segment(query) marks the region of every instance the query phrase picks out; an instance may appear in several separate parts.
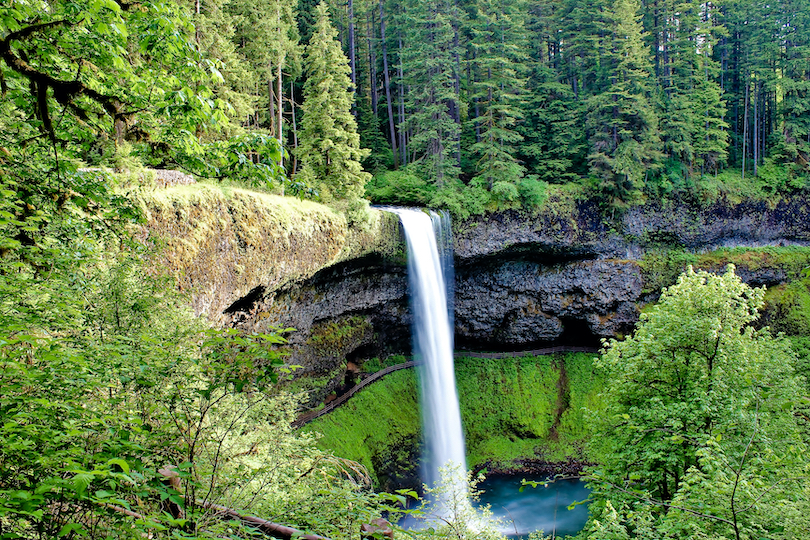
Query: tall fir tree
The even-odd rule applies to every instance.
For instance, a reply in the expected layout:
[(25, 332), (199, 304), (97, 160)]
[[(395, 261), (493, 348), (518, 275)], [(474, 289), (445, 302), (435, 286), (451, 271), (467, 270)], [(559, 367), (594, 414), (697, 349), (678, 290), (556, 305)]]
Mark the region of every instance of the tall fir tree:
[(789, 0), (780, 4), (783, 10), (782, 14), (781, 41), (784, 45), (784, 51), (778, 67), (781, 75), (780, 80), (783, 97), (779, 108), (780, 128), (777, 137), (775, 153), (780, 160), (793, 165), (796, 173), (810, 173), (810, 2), (806, 0)]
[[(661, 125), (661, 136), (665, 151), (669, 158), (683, 164), (686, 171), (699, 173), (716, 172), (723, 165), (727, 157), (727, 125), (724, 119), (726, 109), (716, 77), (719, 72), (719, 66), (712, 56), (712, 50), (716, 42), (716, 34), (722, 32), (722, 27), (713, 24), (713, 15), (711, 6), (696, 0), (677, 5), (678, 25), (671, 26), (665, 34), (669, 39), (660, 63), (658, 79), (662, 92), (663, 111)], [(673, 19), (677, 15), (674, 11), (659, 14), (660, 18)], [(660, 46), (662, 37), (654, 41)]]
[(529, 11), (527, 30), (530, 53), (526, 103), (524, 107), (524, 121), (516, 127), (524, 140), (519, 146), (519, 156), (528, 170), (542, 180), (552, 183), (562, 183), (575, 180), (586, 172), (585, 163), (586, 143), (582, 126), (582, 100), (577, 100), (571, 85), (563, 82), (560, 72), (562, 61), (562, 45), (559, 38), (561, 23), (559, 11), (563, 8), (551, 0), (533, 3)]
[(615, 0), (611, 16), (613, 31), (610, 52), (602, 59), (612, 66), (610, 72), (610, 84), (607, 90), (589, 98), (586, 125), (590, 141), (590, 152), (588, 156), (591, 172), (600, 180), (600, 190), (612, 205), (620, 205), (633, 202), (641, 197), (646, 177), (662, 158), (658, 133), (658, 117), (655, 107), (651, 85), (652, 71), (643, 43), (643, 35), (639, 14), (638, 0)]
[[(185, 0), (182, 4), (192, 16), (195, 28), (194, 39), (197, 46), (207, 59), (211, 68), (220, 70), (223, 79), (215, 88), (216, 94), (228, 102), (235, 122), (243, 121), (255, 109), (255, 100), (252, 96), (252, 88), (243, 82), (251, 78), (251, 67), (237, 51), (233, 41), (236, 30), (236, 22), (228, 10), (228, 0)], [(225, 131), (232, 135), (235, 125)]]
[(407, 117), (400, 129), (405, 129), (410, 135), (408, 146), (411, 161), (420, 174), (440, 187), (453, 181), (459, 176), (460, 112), (459, 86), (460, 74), (458, 37), (461, 15), (460, 11), (453, 0), (411, 0), (404, 5), (403, 18), (410, 22), (403, 30), (406, 46), (402, 52), (404, 80), (400, 83), (406, 85), (405, 105)]
[(251, 66), (254, 74), (249, 83), (253, 85), (253, 92), (259, 101), (257, 109), (263, 113), (253, 117), (253, 126), (267, 128), (276, 137), (284, 142), (283, 115), (285, 107), (285, 93), (287, 89), (285, 74), (293, 80), (301, 74), (301, 51), (299, 45), (296, 4), (293, 0), (230, 0), (227, 8), (235, 22), (236, 31), (234, 38), (238, 50)]
[(295, 179), (316, 187), (321, 200), (349, 213), (350, 219), (361, 219), (363, 189), (371, 175), (362, 170), (361, 162), (370, 152), (361, 148), (355, 119), (351, 112), (353, 97), (348, 61), (337, 38), (337, 31), (331, 26), (327, 5), (322, 1), (316, 9), (317, 17), (313, 33), (306, 48), (305, 69), (307, 78), (304, 88), (303, 114), (300, 146), (297, 151), (302, 167)]
[(603, 91), (607, 85), (609, 65), (604, 63), (604, 55), (610, 54), (611, 44), (612, 20), (610, 16), (610, 0), (595, 0), (587, 2), (580, 0), (566, 0), (555, 17), (559, 24), (558, 29), (559, 39), (563, 44), (560, 50), (561, 58), (559, 68), (563, 75), (565, 81), (569, 84), (576, 99), (583, 99)]
[(523, 116), (522, 106), (526, 83), (525, 74), (529, 60), (525, 21), (527, 6), (522, 0), (476, 0), (468, 25), (471, 37), (473, 83), (472, 92), (476, 115), (473, 119), (478, 139), (471, 149), (475, 157), (475, 181), (489, 189), (496, 200), (505, 203), (514, 202), (518, 197), (517, 183), (526, 171), (517, 157), (518, 144), (523, 138), (515, 128)]

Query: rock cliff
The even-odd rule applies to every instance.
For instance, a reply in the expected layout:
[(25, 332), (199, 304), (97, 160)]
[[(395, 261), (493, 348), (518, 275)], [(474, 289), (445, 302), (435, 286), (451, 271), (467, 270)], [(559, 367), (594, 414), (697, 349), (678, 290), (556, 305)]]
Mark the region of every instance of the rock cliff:
[[(404, 247), (394, 216), (381, 214), (361, 232), (347, 226), (344, 219), (323, 206), (234, 190), (227, 193), (178, 187), (148, 200), (150, 233), (169, 237), (165, 263), (180, 270), (179, 285), (192, 291), (196, 310), (222, 322), (258, 332), (274, 326), (297, 329), (288, 335), (292, 363), (304, 366), (298, 377), (317, 376), (316, 398), (350, 383), (355, 374), (349, 363), (392, 352), (409, 354), (411, 317), (408, 301)], [(603, 216), (594, 202), (552, 201), (537, 215), (505, 211), (454, 224), (456, 268), (455, 330), (457, 346), (482, 350), (518, 350), (549, 343), (597, 344), (599, 339), (630, 332), (642, 307), (683, 268), (684, 259), (668, 262), (669, 274), (649, 265), (651, 255), (674, 250), (693, 256), (695, 264), (720, 271), (728, 258), (701, 259), (701, 254), (721, 247), (810, 246), (810, 200), (798, 196), (770, 207), (762, 203), (720, 203), (704, 208), (681, 205), (647, 205), (630, 210), (618, 219)], [(788, 280), (798, 268), (756, 256), (737, 261), (739, 274), (749, 283), (772, 285)], [(800, 256), (810, 265), (810, 247)]]
[(140, 235), (143, 240), (152, 240), (162, 246), (160, 258), (155, 262), (175, 275), (180, 289), (189, 293), (195, 314), (205, 315), (220, 324), (231, 323), (231, 312), (267, 291), (273, 291), (287, 283), (303, 281), (325, 268), (371, 254), (391, 254), (400, 248), (398, 222), (394, 216), (376, 211), (370, 213), (368, 222), (360, 226), (349, 227), (344, 216), (321, 204), (268, 194), (204, 184), (193, 184), (138, 191), (135, 196), (145, 214), (147, 222)]

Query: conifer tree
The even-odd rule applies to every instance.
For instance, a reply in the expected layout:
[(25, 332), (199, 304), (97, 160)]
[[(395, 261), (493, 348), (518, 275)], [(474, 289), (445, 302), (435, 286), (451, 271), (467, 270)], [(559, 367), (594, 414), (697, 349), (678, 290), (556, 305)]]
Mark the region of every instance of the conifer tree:
[(422, 175), (440, 187), (457, 178), (460, 171), (459, 164), (460, 121), (459, 110), (459, 68), (458, 31), (461, 13), (453, 2), (447, 0), (411, 1), (404, 5), (403, 19), (408, 21), (408, 26), (402, 30), (408, 45), (402, 52), (405, 79), (403, 83), (407, 86), (406, 105), (407, 117), (403, 126), (410, 134), (408, 149), (410, 159)]
[(806, 0), (797, 0), (783, 3), (782, 43), (786, 46), (779, 67), (782, 73), (781, 82), (783, 86), (784, 97), (780, 105), (780, 131), (777, 138), (776, 156), (783, 161), (794, 164), (798, 172), (810, 172), (810, 2)]
[[(718, 66), (711, 53), (716, 40), (714, 34), (721, 29), (712, 25), (710, 9), (706, 4), (695, 1), (678, 5), (678, 24), (665, 33), (669, 40), (666, 46), (667, 54), (662, 57), (666, 62), (660, 69), (659, 79), (663, 92), (663, 112), (661, 126), (661, 134), (665, 151), (670, 157), (683, 163), (687, 169), (700, 173), (715, 172), (726, 160), (727, 135), (724, 117), (726, 110), (716, 78)], [(675, 12), (661, 14), (663, 18), (675, 18)]]
[(526, 171), (517, 158), (517, 143), (523, 138), (515, 128), (518, 121), (523, 116), (521, 108), (526, 79), (525, 74), (528, 62), (525, 21), (526, 4), (520, 0), (497, 1), (489, 0), (477, 0), (474, 15), (470, 17), (471, 44), (474, 54), (471, 62), (475, 77), (472, 94), (478, 115), (474, 120), (478, 141), (471, 146), (476, 159), (476, 181), (482, 184), (493, 193), (494, 198), (508, 203), (517, 199), (518, 192), (515, 185)]
[(642, 28), (638, 16), (639, 5), (637, 0), (615, 0), (612, 13), (613, 27), (611, 50), (604, 59), (613, 66), (610, 77), (610, 85), (606, 91), (589, 98), (586, 124), (590, 137), (590, 153), (588, 157), (592, 173), (599, 178), (603, 194), (614, 204), (627, 204), (639, 198), (648, 172), (655, 167), (662, 157), (658, 132), (658, 116), (655, 109), (649, 82), (653, 74), (643, 44)]
[(250, 86), (242, 83), (251, 78), (250, 66), (236, 50), (233, 40), (235, 32), (235, 22), (227, 9), (228, 0), (185, 0), (182, 5), (192, 17), (194, 24), (194, 41), (199, 50), (204, 54), (210, 66), (219, 70), (222, 76), (222, 81), (216, 87), (217, 96), (225, 99), (231, 107), (233, 117), (237, 120), (241, 120), (252, 112), (254, 105)]
[(361, 147), (355, 119), (351, 112), (353, 97), (348, 61), (337, 38), (337, 32), (331, 24), (326, 3), (321, 1), (316, 10), (317, 18), (311, 39), (306, 49), (305, 70), (307, 78), (304, 88), (303, 114), (300, 146), (297, 153), (303, 166), (296, 179), (317, 187), (321, 201), (349, 211), (350, 219), (359, 219), (365, 183), (370, 179), (370, 175), (362, 170), (361, 161), (369, 152)]
[(284, 143), (283, 114), (284, 109), (285, 73), (294, 79), (301, 73), (301, 53), (299, 43), (296, 8), (293, 0), (232, 0), (227, 6), (236, 23), (236, 33), (234, 37), (239, 50), (249, 62), (258, 77), (253, 83), (255, 87), (253, 90), (256, 95), (266, 95), (263, 108), (266, 112), (263, 118), (254, 124), (268, 127), (275, 137)]
[(559, 39), (559, 29), (562, 25), (559, 15), (562, 6), (547, 0), (534, 4), (530, 10), (526, 28), (530, 53), (526, 102), (524, 106), (524, 120), (516, 127), (524, 140), (519, 146), (519, 157), (529, 171), (537, 175), (539, 179), (552, 183), (560, 183), (575, 180), (587, 171), (583, 169), (586, 144), (582, 127), (582, 100), (577, 100), (571, 85), (564, 82), (560, 72), (562, 44)]

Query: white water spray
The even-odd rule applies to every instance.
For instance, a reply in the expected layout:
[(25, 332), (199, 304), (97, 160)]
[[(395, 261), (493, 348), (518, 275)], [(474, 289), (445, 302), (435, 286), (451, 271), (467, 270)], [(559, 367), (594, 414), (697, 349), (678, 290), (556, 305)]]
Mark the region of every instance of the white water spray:
[(424, 479), (428, 486), (443, 485), (442, 495), (435, 502), (440, 515), (460, 503), (467, 504), (467, 491), (465, 450), (453, 363), (453, 344), (452, 309), (448, 309), (448, 293), (444, 277), (452, 278), (452, 252), (442, 259), (437, 248), (437, 235), (434, 230), (434, 222), (447, 228), (437, 234), (443, 244), (443, 254), (449, 253), (449, 219), (445, 225), (434, 213), (435, 218), (420, 210), (386, 208), (400, 216), (408, 246), (408, 268), (414, 319), (414, 356), (420, 363), (419, 370), (424, 438), (426, 447), (424, 463)]

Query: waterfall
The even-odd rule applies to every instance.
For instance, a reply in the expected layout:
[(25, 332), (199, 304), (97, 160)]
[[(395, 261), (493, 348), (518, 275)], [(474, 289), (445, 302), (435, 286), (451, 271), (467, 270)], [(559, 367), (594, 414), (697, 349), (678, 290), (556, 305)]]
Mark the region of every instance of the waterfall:
[[(448, 216), (429, 215), (423, 211), (411, 209), (385, 208), (399, 215), (406, 237), (408, 249), (408, 270), (414, 321), (413, 328), (414, 358), (420, 360), (419, 375), (424, 440), (426, 448), (423, 475), (427, 486), (439, 485), (442, 480), (445, 492), (435, 502), (438, 513), (444, 513), (461, 504), (467, 504), (466, 469), (465, 449), (454, 373), (453, 352), (452, 301), (445, 282), (453, 284), (451, 234)], [(439, 471), (445, 467), (451, 474), (443, 478)], [(442, 247), (441, 256), (438, 246)]]

